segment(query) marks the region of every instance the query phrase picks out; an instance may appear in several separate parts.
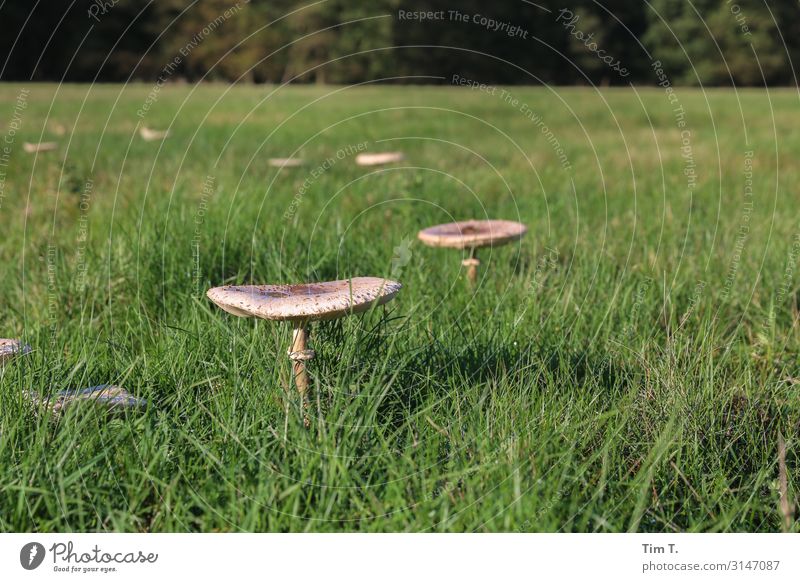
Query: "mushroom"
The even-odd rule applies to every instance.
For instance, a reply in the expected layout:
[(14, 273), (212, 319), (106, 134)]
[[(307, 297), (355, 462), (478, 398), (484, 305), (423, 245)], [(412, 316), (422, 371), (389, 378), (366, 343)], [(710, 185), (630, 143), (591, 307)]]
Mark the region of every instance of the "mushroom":
[(58, 136), (64, 136), (67, 132), (67, 127), (59, 122), (52, 120), (48, 121), (48, 126), (51, 132)]
[(19, 340), (15, 339), (6, 339), (0, 338), (0, 367), (7, 361), (19, 355), (24, 355), (31, 352), (30, 345), (24, 344)]
[(49, 408), (53, 413), (58, 413), (77, 402), (84, 401), (89, 401), (99, 404), (107, 405), (110, 409), (129, 408), (142, 408), (146, 406), (146, 400), (136, 398), (121, 386), (106, 384), (82, 389), (71, 389), (62, 391), (51, 397), (41, 397), (35, 392), (29, 392), (28, 397), (35, 405)]
[(470, 283), (474, 284), (477, 280), (477, 268), (480, 264), (480, 260), (476, 256), (476, 250), (481, 247), (492, 246), (500, 246), (521, 239), (527, 231), (527, 227), (520, 223), (503, 220), (470, 220), (438, 225), (424, 229), (418, 233), (419, 240), (428, 246), (454, 248), (465, 250), (469, 250), (469, 258), (462, 260), (462, 264), (468, 268), (467, 272)]
[(286, 168), (300, 167), (304, 164), (304, 160), (299, 158), (270, 158), (268, 161), (269, 165), (273, 167)]
[(23, 147), (24, 151), (28, 153), (33, 153), (51, 151), (57, 149), (57, 142), (50, 142), (34, 143), (24, 142)]
[(405, 155), (401, 152), (385, 152), (381, 153), (366, 153), (358, 154), (355, 159), (357, 165), (362, 166), (370, 166), (379, 165), (403, 161), (405, 159)]
[(227, 312), (242, 317), (254, 317), (270, 320), (291, 322), (293, 326), (293, 338), (287, 354), (292, 362), (294, 381), (306, 407), (308, 403), (308, 379), (305, 362), (315, 357), (315, 351), (308, 348), (309, 322), (337, 319), (351, 314), (364, 312), (376, 305), (381, 305), (393, 299), (402, 287), (400, 283), (386, 279), (371, 277), (357, 277), (351, 279), (317, 283), (286, 285), (253, 285), (241, 286), (229, 285), (210, 289), (207, 294), (211, 301)]
[(144, 126), (141, 127), (139, 132), (141, 137), (146, 141), (153, 141), (162, 140), (168, 137), (170, 133), (169, 130), (159, 131), (161, 130), (154, 130)]

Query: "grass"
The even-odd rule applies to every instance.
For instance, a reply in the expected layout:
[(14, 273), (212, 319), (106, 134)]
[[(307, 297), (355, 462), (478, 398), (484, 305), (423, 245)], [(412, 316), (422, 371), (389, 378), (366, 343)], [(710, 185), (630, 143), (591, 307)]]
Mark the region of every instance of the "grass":
[[(800, 135), (787, 129), (800, 122), (795, 91), (677, 90), (674, 104), (661, 89), (511, 88), (516, 105), (497, 93), (430, 87), (164, 87), (142, 121), (136, 116), (152, 87), (28, 85), (0, 192), (0, 337), (24, 337), (35, 351), (0, 371), (0, 531), (781, 531), (787, 516), (780, 503), (778, 439), (785, 437), (789, 500), (796, 500), (800, 399), (797, 291), (800, 232), (797, 217)], [(230, 317), (204, 299), (206, 288), (225, 283), (316, 281), (362, 275), (393, 276), (405, 285), (397, 299), (367, 315), (312, 327), (313, 427), (306, 431), (289, 378), (288, 325)], [(414, 241), (419, 228), (473, 216), (518, 219), (531, 227), (522, 243), (484, 253), (480, 284), (473, 294), (466, 286), (458, 252), (425, 248)], [(22, 395), (113, 382), (150, 402), (147, 412), (110, 416), (82, 407), (57, 418), (35, 413)], [(408, 162), (379, 169), (359, 169), (352, 160), (357, 150), (405, 150)], [(269, 168), (265, 159), (294, 155), (311, 161), (298, 171)], [(136, 124), (173, 131), (164, 144), (139, 140)], [(1, 85), (4, 120), (10, 120), (21, 85)], [(59, 140), (56, 153), (27, 155), (21, 143)], [(678, 128), (677, 106), (684, 109), (686, 128)]]

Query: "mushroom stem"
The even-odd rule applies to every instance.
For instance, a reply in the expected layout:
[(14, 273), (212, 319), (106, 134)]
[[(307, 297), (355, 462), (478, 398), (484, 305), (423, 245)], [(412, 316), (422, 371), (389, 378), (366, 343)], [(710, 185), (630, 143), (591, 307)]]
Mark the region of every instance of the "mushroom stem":
[(300, 322), (293, 328), (293, 337), (291, 346), (288, 352), (289, 357), (292, 361), (293, 375), (298, 391), (303, 398), (304, 406), (307, 406), (308, 400), (308, 388), (309, 384), (305, 362), (314, 358), (315, 354), (314, 351), (307, 348), (308, 333), (305, 322)]
[(468, 280), (471, 285), (475, 285), (477, 281), (477, 268), (480, 264), (480, 260), (476, 256), (476, 249), (471, 247), (470, 252), (470, 257), (466, 259), (462, 260), (462, 265), (467, 267), (467, 274)]

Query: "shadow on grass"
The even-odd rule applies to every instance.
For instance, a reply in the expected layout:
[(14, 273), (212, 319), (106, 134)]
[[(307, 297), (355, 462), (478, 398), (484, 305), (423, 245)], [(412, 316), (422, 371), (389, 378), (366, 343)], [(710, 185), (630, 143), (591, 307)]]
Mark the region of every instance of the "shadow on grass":
[(387, 361), (382, 362), (379, 370), (368, 362), (380, 357), (378, 346), (360, 353), (359, 366), (373, 371), (371, 382), (375, 385), (389, 387), (376, 410), (376, 420), (398, 428), (422, 410), (446, 399), (471, 400), (477, 403), (488, 395), (500, 391), (511, 392), (522, 406), (536, 392), (552, 391), (555, 386), (601, 393), (611, 401), (625, 394), (641, 371), (634, 366), (605, 357), (601, 358), (582, 353), (569, 352), (563, 349), (527, 345), (519, 346), (510, 341), (504, 342), (485, 342), (473, 343), (460, 350), (449, 350), (440, 345), (431, 344), (409, 353), (403, 357), (389, 356)]

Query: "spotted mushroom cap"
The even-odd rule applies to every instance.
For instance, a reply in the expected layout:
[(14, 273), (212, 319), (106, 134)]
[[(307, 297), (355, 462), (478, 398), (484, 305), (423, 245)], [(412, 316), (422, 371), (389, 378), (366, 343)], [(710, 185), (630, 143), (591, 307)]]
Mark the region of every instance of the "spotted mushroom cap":
[(210, 289), (206, 294), (210, 299), (225, 311), (241, 317), (257, 317), (270, 320), (301, 321), (328, 320), (366, 311), (374, 305), (380, 305), (392, 300), (402, 287), (400, 283), (386, 279), (371, 277), (357, 277), (351, 279), (317, 283), (286, 285), (223, 286)]
[(403, 161), (405, 159), (405, 155), (401, 152), (385, 152), (381, 153), (366, 153), (358, 154), (355, 159), (357, 165), (364, 166), (368, 166), (379, 165)]
[(470, 220), (466, 221), (443, 224), (427, 228), (418, 233), (418, 239), (428, 246), (464, 249), (503, 245), (521, 239), (527, 231), (527, 227), (521, 223), (503, 220)]
[(0, 366), (6, 361), (18, 355), (23, 355), (28, 353), (32, 350), (27, 344), (23, 344), (20, 340), (14, 339), (6, 339), (0, 338)]

